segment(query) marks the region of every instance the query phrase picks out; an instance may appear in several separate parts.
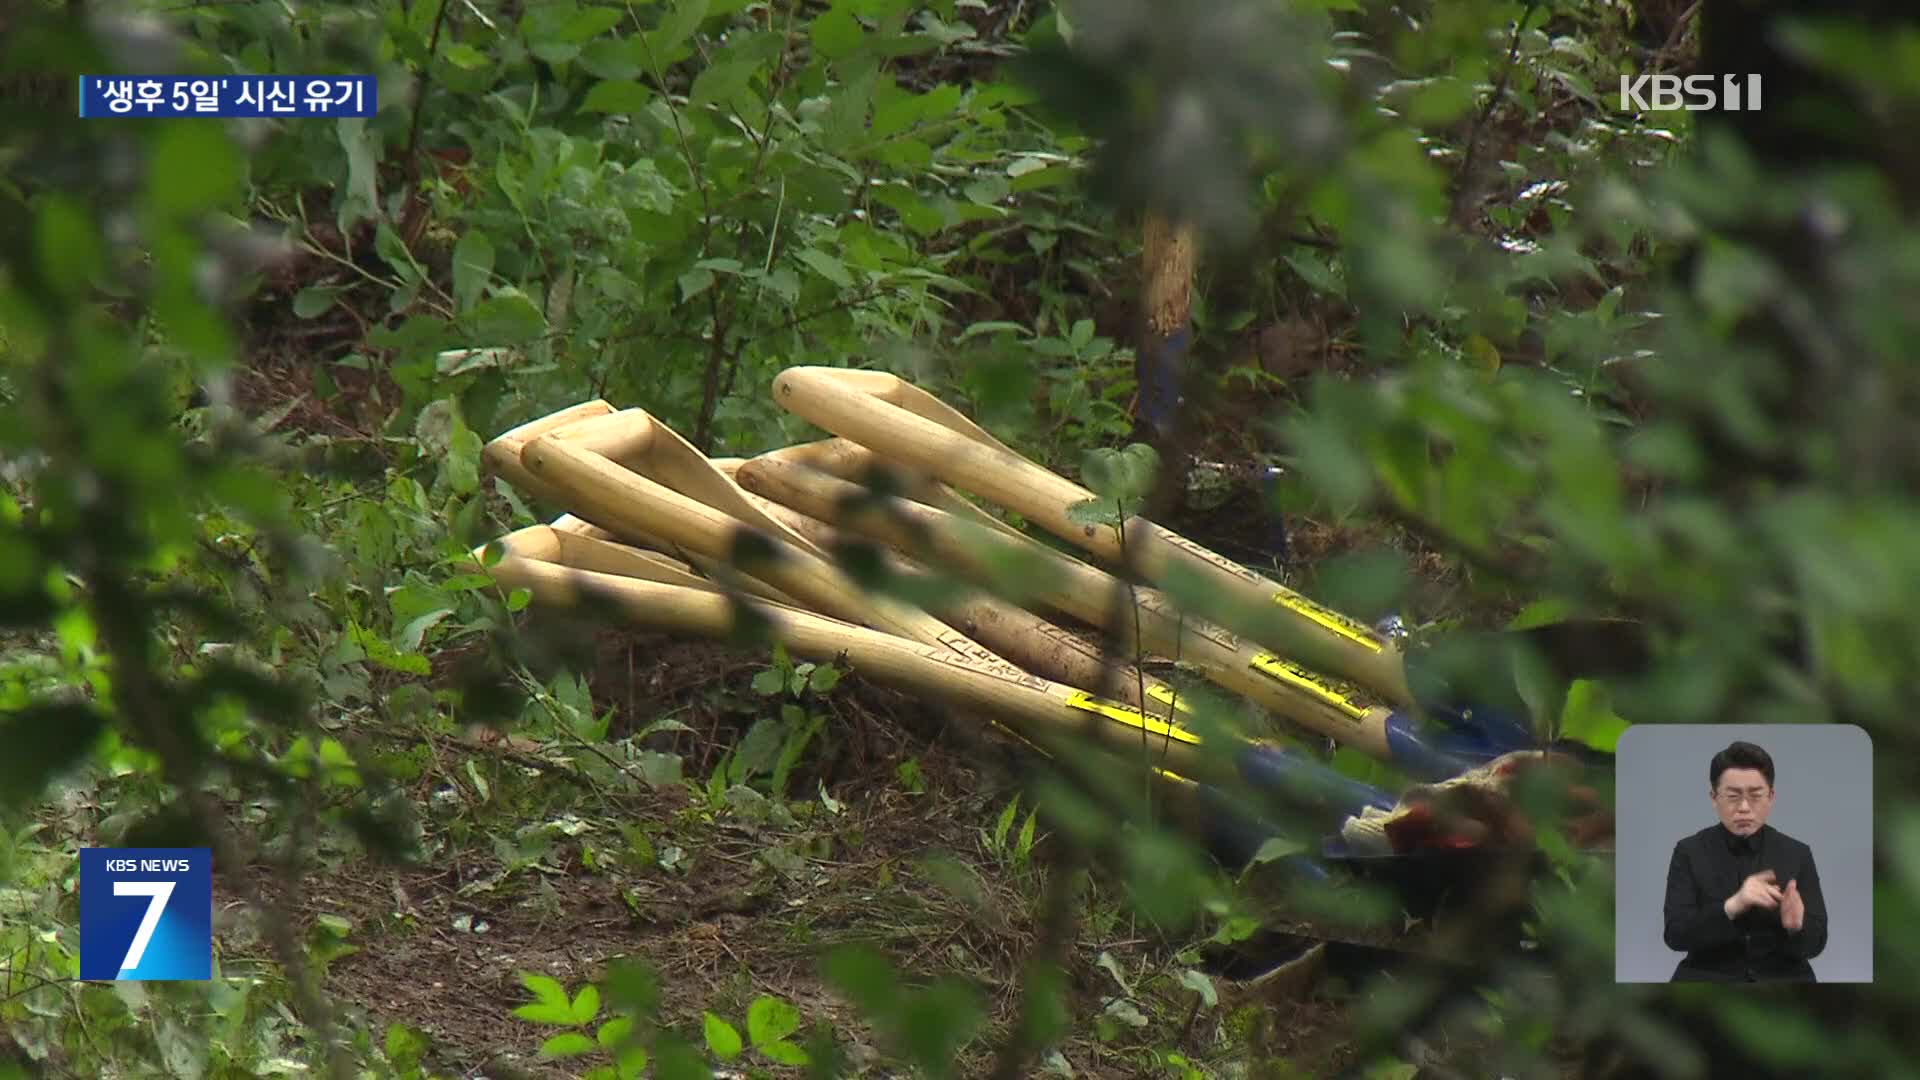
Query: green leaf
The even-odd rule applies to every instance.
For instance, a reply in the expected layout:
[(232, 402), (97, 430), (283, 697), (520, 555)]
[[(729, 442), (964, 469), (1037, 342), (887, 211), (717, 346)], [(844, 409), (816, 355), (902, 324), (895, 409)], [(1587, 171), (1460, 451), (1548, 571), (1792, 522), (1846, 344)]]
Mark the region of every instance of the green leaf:
[(29, 706), (0, 716), (0, 745), (7, 749), (0, 757), (0, 807), (17, 807), (35, 798), (48, 783), (82, 760), (108, 725), (104, 713), (81, 704), (44, 704)]
[(1532, 602), (1525, 607), (1506, 624), (1507, 631), (1517, 631), (1531, 629), (1564, 621), (1574, 613), (1574, 607), (1570, 601), (1556, 597), (1547, 597)]
[(737, 58), (709, 65), (695, 78), (689, 97), (690, 104), (695, 106), (728, 101), (748, 87), (753, 77), (763, 66), (756, 61), (746, 58)]
[(1217, 989), (1211, 977), (1200, 971), (1192, 969), (1185, 969), (1180, 974), (1179, 980), (1182, 985), (1193, 990), (1200, 998), (1204, 1008), (1214, 1008), (1218, 1002)]
[(469, 228), (456, 244), (452, 257), (453, 294), (459, 311), (468, 311), (476, 304), (489, 281), (495, 260), (493, 245), (480, 228)]
[(187, 123), (160, 126), (153, 138), (143, 174), (150, 180), (147, 192), (155, 211), (164, 216), (186, 216), (232, 203), (242, 192), (241, 160), (225, 125)]
[(600, 1026), (595, 1035), (596, 1040), (602, 1048), (615, 1049), (631, 1035), (635, 1022), (631, 1016), (616, 1016)]
[(70, 296), (81, 296), (104, 264), (104, 248), (94, 220), (83, 204), (65, 194), (55, 193), (46, 196), (38, 210), (35, 228), (35, 238), (40, 264), (52, 283)]
[(347, 176), (335, 223), (345, 232), (359, 222), (378, 213), (378, 173), (380, 141), (367, 127), (368, 118), (356, 117), (336, 120), (336, 136), (347, 158)]
[(762, 996), (755, 999), (749, 1007), (747, 1016), (748, 1038), (756, 1048), (764, 1049), (766, 1045), (784, 1039), (799, 1029), (801, 1019), (798, 1010), (787, 1002), (768, 996)]
[(1119, 498), (1116, 488), (1120, 470), (1120, 457), (1118, 452), (1110, 448), (1098, 447), (1085, 452), (1082, 459), (1081, 476), (1082, 482), (1097, 495), (1111, 499)]
[(1157, 480), (1160, 464), (1159, 454), (1149, 443), (1131, 443), (1119, 453), (1118, 471), (1119, 489), (1115, 494), (1123, 500), (1130, 502), (1146, 498), (1151, 492)]
[(1037, 822), (1037, 809), (1029, 812), (1024, 821), (1016, 843), (1014, 854), (1016, 862), (1024, 864), (1027, 860), (1031, 853), (1035, 839)]
[(703, 293), (715, 283), (715, 274), (709, 268), (697, 267), (679, 276), (677, 283), (681, 294), (681, 299), (683, 303)]
[(402, 630), (396, 640), (396, 645), (402, 652), (415, 652), (419, 650), (427, 631), (453, 613), (452, 609), (441, 608), (423, 614), (410, 621)]
[(417, 1029), (401, 1023), (391, 1023), (386, 1030), (383, 1044), (386, 1055), (393, 1064), (403, 1070), (416, 1067), (431, 1045), (427, 1036)]
[(654, 1046), (655, 1066), (655, 1080), (712, 1080), (713, 1071), (696, 1048), (672, 1032), (663, 1032), (657, 1039)]
[(472, 45), (462, 42), (456, 42), (442, 46), (441, 56), (455, 67), (468, 71), (477, 70), (491, 64), (491, 58)]
[(1068, 343), (1077, 352), (1084, 350), (1092, 342), (1095, 332), (1094, 322), (1090, 319), (1080, 319), (1073, 324), (1068, 336)]
[(783, 696), (786, 691), (786, 681), (784, 673), (777, 669), (769, 668), (756, 673), (751, 683), (751, 688), (757, 693), (763, 696)]
[(404, 282), (417, 282), (419, 270), (406, 243), (392, 226), (383, 221), (376, 227), (374, 250)]
[[(891, 963), (873, 948), (863, 945), (849, 945), (836, 948), (828, 953), (823, 963), (823, 974), (829, 985), (852, 1002), (861, 1013), (868, 1017), (882, 1017), (890, 1014), (899, 1004), (899, 979)], [(1920, 880), (1920, 868), (1914, 874), (1915, 880)], [(1920, 837), (1920, 828), (1916, 828), (1915, 834)]]
[(1297, 839), (1275, 836), (1264, 841), (1248, 863), (1252, 866), (1307, 852), (1308, 845)]
[(814, 18), (808, 30), (813, 47), (819, 54), (831, 60), (846, 56), (859, 48), (864, 31), (852, 14), (843, 7), (835, 7)]
[(397, 651), (381, 637), (349, 621), (348, 630), (350, 640), (362, 650), (367, 660), (381, 667), (406, 674), (425, 676), (431, 674), (431, 666), (427, 657), (418, 653)]
[(556, 980), (548, 976), (530, 973), (522, 976), (522, 982), (537, 1000), (517, 1008), (512, 1013), (516, 1017), (536, 1023), (560, 1025), (571, 1025), (573, 1015), (571, 1004), (563, 986)]
[(838, 259), (824, 252), (814, 248), (804, 248), (797, 253), (797, 257), (808, 266), (835, 285), (845, 289), (853, 286), (853, 280), (845, 265)]
[(620, 9), (607, 7), (588, 7), (582, 9), (565, 24), (562, 33), (566, 40), (577, 43), (581, 43), (605, 33), (619, 24), (625, 15)]
[(502, 288), (493, 296), (478, 304), (468, 315), (475, 337), (489, 346), (527, 345), (545, 334), (546, 325), (543, 313), (520, 291)]
[(617, 1053), (615, 1077), (619, 1080), (640, 1080), (647, 1066), (649, 1059), (646, 1049), (638, 1046), (632, 1046)]
[(972, 1039), (986, 1015), (978, 993), (965, 984), (951, 978), (940, 980), (911, 996), (903, 1012), (902, 1031), (909, 1055), (929, 1074), (935, 1076), (951, 1075), (959, 1050)]
[(575, 1032), (566, 1032), (554, 1036), (544, 1041), (540, 1048), (540, 1054), (543, 1058), (552, 1059), (569, 1058), (592, 1052), (596, 1049), (593, 1039), (583, 1033)]
[(754, 723), (738, 746), (735, 763), (738, 773), (736, 779), (741, 782), (764, 773), (771, 768), (778, 756), (785, 737), (781, 722), (771, 717), (762, 717)]
[(572, 1001), (571, 1007), (575, 1025), (585, 1026), (591, 1023), (598, 1015), (601, 1003), (599, 989), (590, 984), (583, 987)]
[(309, 286), (302, 289), (295, 295), (292, 305), (293, 313), (297, 318), (308, 319), (314, 318), (324, 313), (332, 307), (343, 290), (333, 286)]
[(844, 65), (853, 70), (844, 74), (839, 92), (832, 97), (822, 122), (828, 150), (835, 153), (848, 153), (869, 137), (867, 130), (867, 114), (874, 95), (874, 88), (879, 79), (878, 63), (870, 56)]
[[(631, 81), (644, 71), (644, 51), (639, 38), (600, 38), (582, 46), (578, 61), (581, 67), (596, 78), (615, 81)], [(604, 111), (617, 112), (630, 110), (613, 109)], [(583, 108), (591, 107), (583, 103)]]
[(1015, 795), (1006, 805), (997, 820), (993, 835), (993, 846), (996, 851), (1003, 851), (1013, 823), (1016, 819), (1019, 803), (1019, 796)]
[(1614, 752), (1621, 736), (1630, 725), (1611, 708), (1610, 696), (1605, 684), (1585, 679), (1575, 681), (1570, 685), (1562, 711), (1559, 732), (1560, 736), (1608, 753)]
[(645, 35), (646, 47), (651, 53), (653, 62), (660, 65), (672, 63), (679, 58), (681, 48), (707, 14), (708, 6), (706, 0), (680, 0), (666, 8), (666, 13), (657, 27)]
[(822, 665), (815, 668), (808, 679), (808, 689), (815, 694), (825, 694), (831, 691), (841, 679), (842, 675), (839, 669), (831, 665)]
[(732, 1061), (739, 1056), (743, 1048), (741, 1037), (736, 1029), (728, 1022), (710, 1011), (703, 1013), (704, 1036), (709, 1050), (723, 1061)]
[(772, 1042), (761, 1044), (756, 1047), (761, 1054), (777, 1064), (805, 1067), (811, 1064), (811, 1059), (807, 1052), (795, 1043), (785, 1040), (778, 1040)]
[(510, 592), (506, 600), (506, 609), (511, 612), (518, 612), (526, 608), (530, 603), (532, 596), (531, 590), (524, 587), (517, 587)]

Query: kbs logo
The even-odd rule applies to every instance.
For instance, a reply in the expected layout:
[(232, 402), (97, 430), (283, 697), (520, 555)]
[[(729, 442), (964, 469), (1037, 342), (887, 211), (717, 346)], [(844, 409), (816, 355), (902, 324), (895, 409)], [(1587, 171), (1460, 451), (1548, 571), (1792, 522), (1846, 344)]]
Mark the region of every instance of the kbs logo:
[(1621, 110), (1656, 111), (1682, 110), (1691, 111), (1759, 111), (1762, 99), (1762, 77), (1756, 73), (1744, 76), (1727, 75), (1716, 78), (1710, 75), (1681, 76), (1662, 75), (1620, 76), (1620, 106)]
[(80, 853), (80, 978), (84, 980), (203, 980), (211, 978), (211, 862), (210, 849), (83, 848)]

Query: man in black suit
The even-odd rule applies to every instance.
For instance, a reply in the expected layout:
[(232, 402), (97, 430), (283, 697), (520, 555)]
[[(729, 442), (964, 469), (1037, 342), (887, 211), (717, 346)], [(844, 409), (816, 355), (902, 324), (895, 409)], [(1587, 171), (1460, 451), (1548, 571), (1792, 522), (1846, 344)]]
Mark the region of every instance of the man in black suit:
[(1676, 967), (1671, 981), (1748, 982), (1766, 981), (1817, 982), (1809, 960), (1823, 951), (1827, 941), (1827, 915), (1810, 847), (1765, 824), (1773, 804), (1775, 769), (1769, 753), (1755, 744), (1737, 740), (1711, 758), (1709, 792), (1720, 822), (1678, 841), (1668, 871), (1665, 905), (1665, 944), (1687, 954)]

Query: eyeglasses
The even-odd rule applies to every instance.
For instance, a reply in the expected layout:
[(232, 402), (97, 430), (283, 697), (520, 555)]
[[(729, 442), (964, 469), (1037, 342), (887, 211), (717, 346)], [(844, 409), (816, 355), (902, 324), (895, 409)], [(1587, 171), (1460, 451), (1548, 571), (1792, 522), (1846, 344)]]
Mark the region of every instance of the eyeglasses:
[(1762, 789), (1756, 789), (1743, 792), (1730, 790), (1716, 792), (1716, 798), (1730, 806), (1757, 806), (1766, 801), (1770, 796), (1770, 791)]

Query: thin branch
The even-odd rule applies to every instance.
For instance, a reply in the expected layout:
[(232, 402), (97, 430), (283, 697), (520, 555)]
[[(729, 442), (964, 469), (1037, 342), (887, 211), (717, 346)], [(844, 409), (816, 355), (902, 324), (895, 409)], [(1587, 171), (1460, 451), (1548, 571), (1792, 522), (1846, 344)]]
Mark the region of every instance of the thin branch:
[(1538, 6), (1538, 0), (1529, 0), (1513, 28), (1508, 45), (1506, 62), (1481, 111), (1477, 114), (1468, 134), (1465, 153), (1454, 197), (1453, 216), (1456, 223), (1466, 225), (1466, 217), (1476, 184), (1476, 178), (1484, 128), (1503, 99), (1517, 63), (1520, 38), (1530, 18)]
[(410, 133), (405, 155), (405, 168), (409, 186), (418, 180), (418, 149), (432, 61), (437, 52), (437, 45), (449, 11), (450, 0), (441, 0), (430, 35), (427, 57), (416, 77), (415, 84), (415, 96), (410, 123)]

